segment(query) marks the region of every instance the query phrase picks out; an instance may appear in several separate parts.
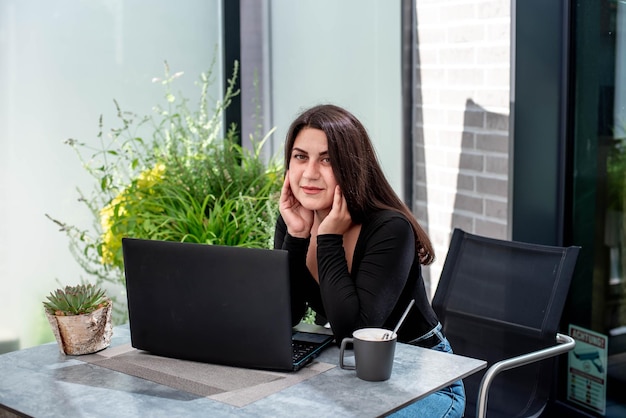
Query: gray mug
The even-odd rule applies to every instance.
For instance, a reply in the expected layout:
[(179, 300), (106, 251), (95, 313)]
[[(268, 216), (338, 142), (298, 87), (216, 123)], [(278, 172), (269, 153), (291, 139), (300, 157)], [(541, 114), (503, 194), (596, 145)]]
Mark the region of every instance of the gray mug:
[[(368, 381), (381, 381), (388, 380), (391, 376), (396, 344), (397, 336), (393, 331), (380, 328), (365, 328), (354, 331), (352, 338), (344, 338), (341, 343), (340, 350), (340, 368), (348, 370), (356, 370), (356, 374), (360, 379)], [(344, 356), (347, 343), (352, 343), (354, 347), (354, 353), (355, 365), (348, 365), (344, 363)], [(389, 336), (389, 339), (385, 339), (385, 335)]]

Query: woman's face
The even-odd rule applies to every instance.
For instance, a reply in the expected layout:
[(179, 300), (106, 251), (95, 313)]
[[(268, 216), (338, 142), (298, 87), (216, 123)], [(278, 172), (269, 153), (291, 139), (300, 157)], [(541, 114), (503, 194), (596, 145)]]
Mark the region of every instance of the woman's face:
[(295, 139), (290, 158), (288, 174), (292, 192), (295, 197), (305, 209), (317, 211), (331, 208), (333, 201), (335, 188), (337, 184), (332, 168), (328, 152), (328, 143), (326, 135), (322, 130), (311, 128), (303, 128)]

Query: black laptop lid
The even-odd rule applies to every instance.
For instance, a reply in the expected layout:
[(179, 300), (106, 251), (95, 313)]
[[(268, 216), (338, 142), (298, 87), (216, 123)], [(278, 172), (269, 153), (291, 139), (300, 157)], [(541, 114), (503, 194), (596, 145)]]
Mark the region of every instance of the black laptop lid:
[(163, 356), (242, 367), (279, 370), (292, 370), (291, 319), (287, 251), (133, 239), (125, 238), (123, 248), (132, 347)]

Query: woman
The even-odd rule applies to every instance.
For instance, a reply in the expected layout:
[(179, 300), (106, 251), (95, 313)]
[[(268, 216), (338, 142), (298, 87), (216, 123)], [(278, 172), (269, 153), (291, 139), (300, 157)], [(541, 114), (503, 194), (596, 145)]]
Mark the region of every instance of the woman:
[[(286, 175), (280, 198), (280, 213), (275, 232), (274, 247), (289, 251), (292, 298), (292, 320), (295, 325), (301, 320), (308, 306), (328, 320), (338, 342), (350, 336), (354, 330), (366, 327), (379, 327), (393, 329), (411, 300), (415, 298), (415, 304), (398, 333), (398, 341), (451, 353), (450, 345), (441, 332), (441, 326), (429, 302), (421, 274), (421, 264), (430, 264), (434, 259), (434, 251), (427, 235), (393, 190), (384, 176), (365, 128), (351, 113), (335, 105), (319, 105), (303, 112), (290, 126), (285, 143)], [(398, 416), (462, 416), (465, 399), (463, 386), (460, 381), (399, 411)]]

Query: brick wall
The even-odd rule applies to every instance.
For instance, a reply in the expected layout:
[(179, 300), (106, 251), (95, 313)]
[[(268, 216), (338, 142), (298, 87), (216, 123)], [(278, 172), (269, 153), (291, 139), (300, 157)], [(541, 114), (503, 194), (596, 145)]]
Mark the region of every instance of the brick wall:
[(508, 215), (509, 181), (510, 32), (511, 25), (510, 0), (416, 0), (417, 41), (415, 154), (414, 211), (432, 239), (437, 257), (434, 264), (424, 270), (426, 283), (434, 293), (447, 251), (452, 230), (457, 226), (469, 232), (499, 238), (509, 238)]

